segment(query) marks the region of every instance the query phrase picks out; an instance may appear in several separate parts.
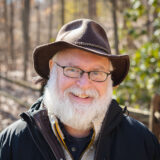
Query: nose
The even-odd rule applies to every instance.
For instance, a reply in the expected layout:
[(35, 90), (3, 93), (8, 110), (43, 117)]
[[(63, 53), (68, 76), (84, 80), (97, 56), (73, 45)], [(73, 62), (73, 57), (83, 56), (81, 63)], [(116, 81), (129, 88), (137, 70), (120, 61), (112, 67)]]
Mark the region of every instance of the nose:
[(90, 81), (88, 73), (83, 73), (83, 75), (77, 80), (77, 84), (80, 88), (85, 89), (86, 89), (90, 88), (91, 84), (91, 79)]

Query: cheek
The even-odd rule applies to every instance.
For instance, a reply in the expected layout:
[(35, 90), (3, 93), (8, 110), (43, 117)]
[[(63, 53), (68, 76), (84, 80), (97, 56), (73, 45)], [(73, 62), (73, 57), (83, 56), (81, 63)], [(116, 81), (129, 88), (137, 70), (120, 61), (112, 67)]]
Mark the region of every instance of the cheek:
[(75, 85), (75, 83), (74, 79), (69, 78), (62, 75), (58, 75), (58, 87), (61, 94), (63, 94), (65, 90), (69, 88), (74, 85)]
[(106, 81), (102, 89), (104, 89), (102, 91), (104, 96), (105, 94), (106, 96), (106, 92), (107, 94), (113, 91), (113, 88), (112, 83), (113, 83), (111, 79), (111, 77), (109, 77)]
[(100, 96), (100, 97), (104, 95), (106, 92), (106, 87), (103, 86), (105, 85), (96, 87), (97, 90)]
[(101, 97), (105, 95), (107, 90), (107, 88), (108, 86), (106, 82), (102, 83), (100, 83), (96, 85), (95, 84), (95, 88), (98, 92), (100, 96)]

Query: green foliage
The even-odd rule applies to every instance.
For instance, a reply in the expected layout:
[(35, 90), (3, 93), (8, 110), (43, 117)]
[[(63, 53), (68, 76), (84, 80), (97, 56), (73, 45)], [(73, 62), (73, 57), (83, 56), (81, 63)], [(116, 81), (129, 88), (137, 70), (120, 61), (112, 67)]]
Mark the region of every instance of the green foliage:
[[(123, 82), (115, 92), (116, 95), (119, 102), (123, 105), (128, 105), (132, 106), (136, 108), (148, 108), (150, 104), (151, 100), (151, 99), (155, 93), (160, 92), (160, 5), (158, 5), (158, 1), (156, 0), (149, 0), (149, 2), (151, 6), (152, 11), (158, 15), (154, 20), (152, 24), (151, 24), (153, 29), (153, 33), (151, 38), (148, 38), (147, 29), (144, 27), (140, 27), (142, 28), (135, 27), (134, 22), (138, 21), (146, 15), (146, 12), (147, 8), (145, 8), (142, 4), (140, 0), (132, 0), (132, 8), (124, 10), (124, 14), (127, 26), (127, 30), (127, 34), (132, 37), (133, 37), (133, 44), (134, 42), (138, 43), (138, 49), (134, 49), (132, 55), (130, 55), (131, 63), (131, 65), (129, 73), (124, 83)], [(125, 49), (121, 50), (121, 53), (127, 53), (131, 49), (126, 47)], [(126, 33), (126, 31), (124, 32), (122, 28), (122, 33), (123, 33)], [(145, 35), (145, 40), (141, 41), (143, 40)]]
[(132, 3), (132, 8), (127, 8), (124, 12), (124, 14), (125, 18), (131, 21), (137, 21), (138, 18), (144, 14), (145, 10), (145, 9), (142, 3), (140, 2), (142, 1), (137, 0), (133, 0)]

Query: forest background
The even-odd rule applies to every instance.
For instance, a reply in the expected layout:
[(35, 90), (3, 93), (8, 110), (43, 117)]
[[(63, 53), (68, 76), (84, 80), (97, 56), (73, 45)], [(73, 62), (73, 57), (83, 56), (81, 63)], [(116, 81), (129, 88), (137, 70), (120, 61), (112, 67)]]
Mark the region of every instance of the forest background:
[[(129, 74), (123, 83), (114, 90), (114, 98), (116, 98), (120, 104), (134, 108), (140, 109), (146, 111), (150, 110), (152, 99), (156, 94), (160, 94), (160, 0), (0, 0), (0, 122), (0, 130), (4, 128), (9, 124), (18, 118), (18, 114), (30, 107), (30, 106), (41, 94), (37, 91), (40, 86), (34, 84), (35, 78), (37, 75), (33, 69), (32, 54), (33, 50), (36, 46), (54, 41), (57, 33), (61, 26), (71, 20), (79, 18), (90, 18), (99, 22), (107, 32), (113, 54), (127, 54), (130, 56), (131, 64)], [(15, 85), (19, 83), (21, 86)]]

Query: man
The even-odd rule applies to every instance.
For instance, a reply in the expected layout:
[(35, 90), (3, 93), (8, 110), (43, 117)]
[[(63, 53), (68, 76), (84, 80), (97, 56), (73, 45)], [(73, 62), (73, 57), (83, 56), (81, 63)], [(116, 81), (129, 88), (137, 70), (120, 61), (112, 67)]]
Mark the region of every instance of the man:
[(80, 19), (70, 22), (62, 27), (57, 36), (56, 42), (44, 45), (39, 47), (34, 50), (34, 66), (36, 71), (42, 78), (47, 80), (47, 84), (45, 88), (44, 95), (25, 113), (20, 114), (22, 119), (16, 122), (3, 131), (0, 135), (0, 160), (160, 160), (160, 147), (158, 142), (154, 135), (141, 123), (124, 114), (124, 112), (115, 100), (112, 100), (112, 93), (113, 87), (119, 85), (127, 75), (129, 67), (129, 59), (128, 55), (112, 55), (106, 34), (104, 30), (98, 23), (88, 19)]

